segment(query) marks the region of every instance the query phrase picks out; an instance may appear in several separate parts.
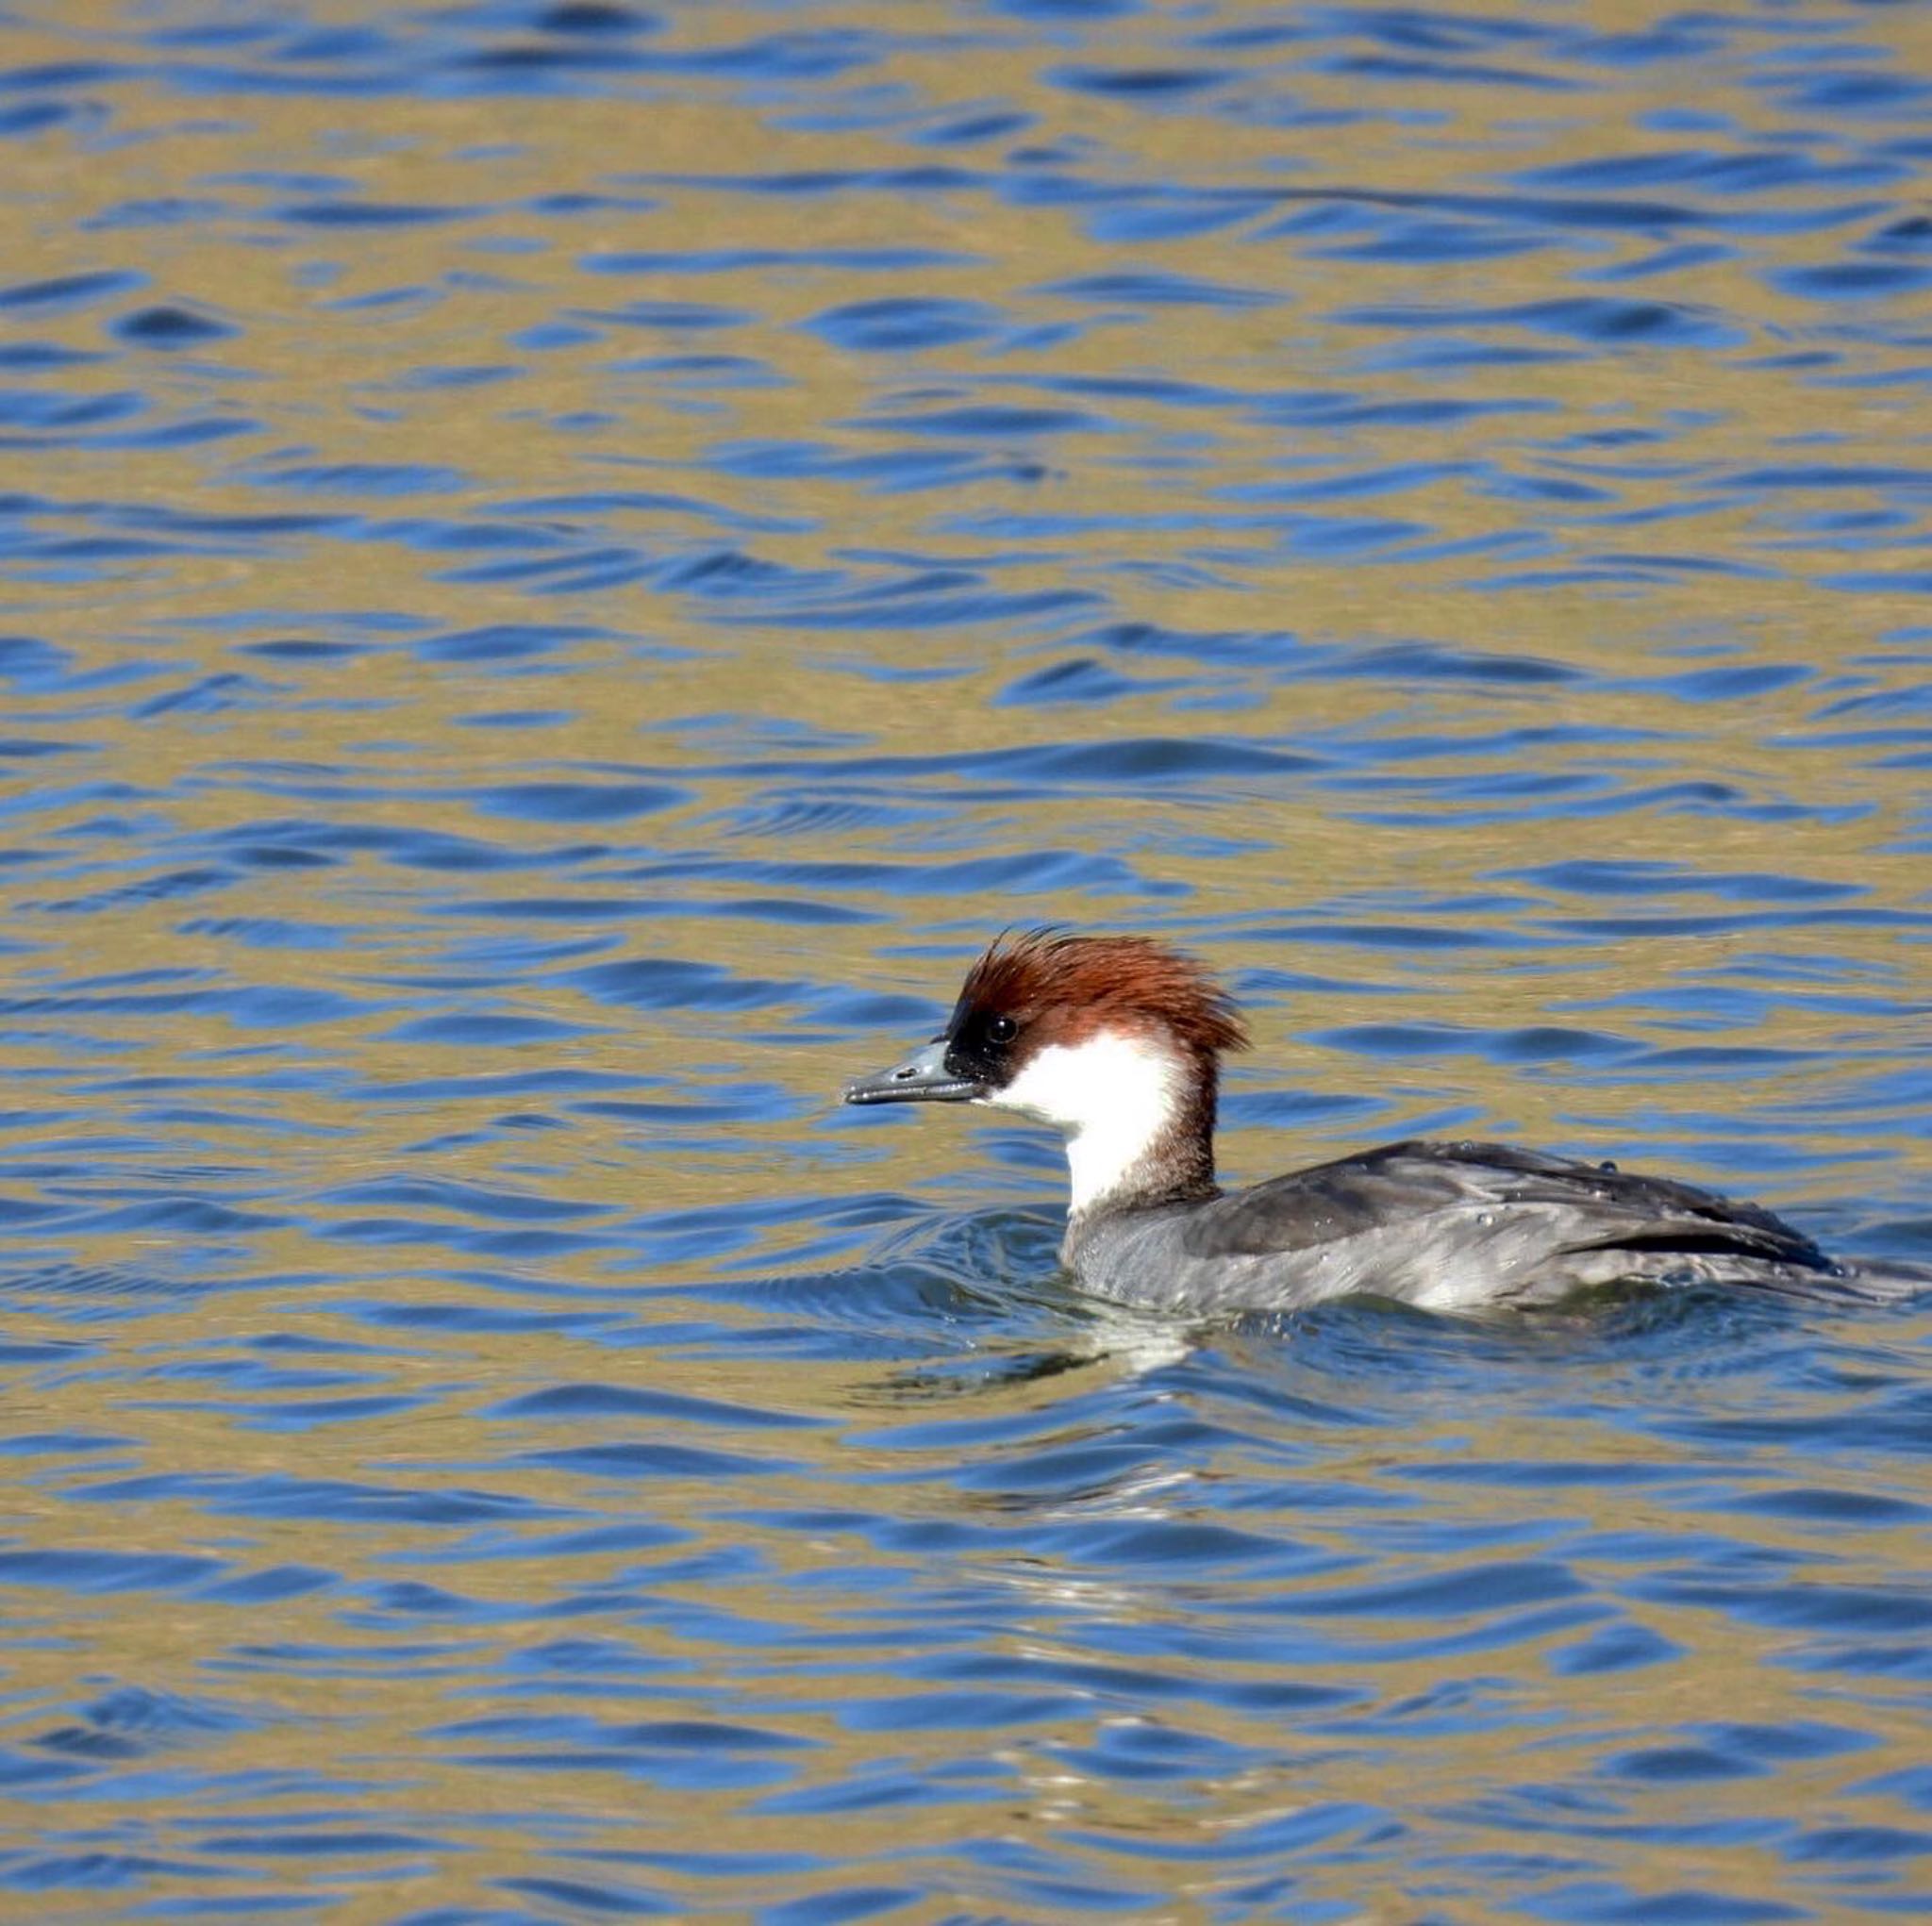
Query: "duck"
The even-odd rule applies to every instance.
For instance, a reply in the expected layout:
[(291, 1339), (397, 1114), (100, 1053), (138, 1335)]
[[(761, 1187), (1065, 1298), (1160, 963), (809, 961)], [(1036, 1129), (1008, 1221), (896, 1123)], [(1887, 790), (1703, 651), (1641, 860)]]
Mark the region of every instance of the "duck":
[(903, 1061), (844, 1086), (846, 1104), (962, 1104), (1012, 1113), (1057, 1128), (1065, 1136), (1070, 1196), (1060, 1263), (1082, 1291), (1141, 1309), (1193, 1315), (1293, 1310), (1349, 1294), (1371, 1294), (1439, 1312), (1548, 1304), (1603, 1286), (1707, 1284), (1808, 1295), (1849, 1287), (1856, 1274), (1769, 1209), (1665, 1176), (1485, 1140), (1402, 1139), (1226, 1191), (1217, 1183), (1214, 1143), (1222, 1058), (1250, 1041), (1241, 1013), (1205, 963), (1154, 936), (1087, 934), (1048, 926), (1001, 934), (970, 967), (943, 1031)]

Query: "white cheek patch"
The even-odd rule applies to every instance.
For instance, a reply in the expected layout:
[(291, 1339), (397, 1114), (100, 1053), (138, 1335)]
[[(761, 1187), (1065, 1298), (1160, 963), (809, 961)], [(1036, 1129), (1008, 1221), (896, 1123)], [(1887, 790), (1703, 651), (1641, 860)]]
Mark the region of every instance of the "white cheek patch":
[(1068, 1132), (1072, 1210), (1079, 1211), (1117, 1188), (1164, 1134), (1174, 1119), (1185, 1086), (1186, 1070), (1171, 1051), (1141, 1038), (1105, 1031), (1076, 1045), (1049, 1045), (1028, 1059), (1013, 1081), (981, 1100), (989, 1105), (1020, 1112)]

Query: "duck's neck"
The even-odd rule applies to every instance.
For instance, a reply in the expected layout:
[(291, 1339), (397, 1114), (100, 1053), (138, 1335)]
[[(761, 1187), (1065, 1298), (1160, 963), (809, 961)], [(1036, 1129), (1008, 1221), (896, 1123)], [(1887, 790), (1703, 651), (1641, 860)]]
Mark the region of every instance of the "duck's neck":
[(1203, 1125), (1183, 1115), (1152, 1140), (1127, 1141), (1124, 1135), (1093, 1128), (1069, 1139), (1067, 1148), (1070, 1177), (1069, 1213), (1073, 1219), (1165, 1204), (1195, 1201), (1218, 1194), (1211, 1144), (1211, 1121)]
[(1126, 1032), (1106, 1031), (1078, 1042), (1043, 1049), (995, 1102), (1056, 1124), (1067, 1132), (1071, 1219), (1216, 1195), (1212, 1141), (1216, 1108), (1216, 1066), (1164, 1039)]

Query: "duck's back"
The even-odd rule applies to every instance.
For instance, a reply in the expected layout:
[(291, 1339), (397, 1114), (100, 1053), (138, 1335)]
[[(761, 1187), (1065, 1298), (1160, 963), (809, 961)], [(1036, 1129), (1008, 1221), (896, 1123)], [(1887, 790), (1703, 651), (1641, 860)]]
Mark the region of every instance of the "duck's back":
[(1246, 1308), (1290, 1308), (1349, 1292), (1370, 1292), (1441, 1310), (1550, 1302), (1584, 1287), (1625, 1281), (1719, 1282), (1787, 1289), (1827, 1287), (1843, 1274), (1809, 1239), (1762, 1208), (1680, 1183), (1491, 1143), (1405, 1141), (1308, 1169), (1199, 1203), (1090, 1215), (1070, 1224), (1064, 1258), (1086, 1288), (1134, 1303), (1208, 1313)]

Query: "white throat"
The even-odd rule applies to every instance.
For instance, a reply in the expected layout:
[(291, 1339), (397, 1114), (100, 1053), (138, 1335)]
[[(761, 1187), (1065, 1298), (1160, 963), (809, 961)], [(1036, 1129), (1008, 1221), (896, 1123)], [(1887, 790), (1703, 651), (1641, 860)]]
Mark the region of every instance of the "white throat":
[(980, 1101), (990, 1105), (1017, 1111), (1067, 1131), (1071, 1189), (1070, 1209), (1074, 1215), (1118, 1191), (1141, 1170), (1176, 1118), (1187, 1090), (1189, 1068), (1174, 1052), (1154, 1039), (1123, 1032), (1102, 1032), (1077, 1044), (1046, 1046), (1029, 1059), (1011, 1082)]

